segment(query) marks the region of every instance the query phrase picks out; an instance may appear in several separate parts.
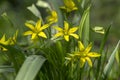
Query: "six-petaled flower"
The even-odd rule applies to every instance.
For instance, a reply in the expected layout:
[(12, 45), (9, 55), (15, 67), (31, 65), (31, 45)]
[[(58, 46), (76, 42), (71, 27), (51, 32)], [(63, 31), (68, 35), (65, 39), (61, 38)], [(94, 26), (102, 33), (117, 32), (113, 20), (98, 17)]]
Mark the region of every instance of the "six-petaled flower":
[(39, 36), (40, 37), (47, 38), (46, 34), (42, 31), (47, 28), (48, 26), (49, 28), (49, 24), (45, 24), (42, 26), (41, 27), (42, 23), (41, 20), (38, 20), (35, 26), (29, 23), (25, 23), (26, 26), (32, 30), (30, 30), (25, 32), (24, 35), (31, 35), (32, 37), (31, 38), (32, 40), (37, 38)]
[(78, 27), (75, 27), (69, 28), (69, 24), (65, 21), (64, 22), (64, 29), (63, 29), (59, 27), (54, 27), (58, 32), (53, 36), (56, 37), (56, 38), (62, 36), (63, 36), (66, 41), (69, 41), (69, 36), (72, 36), (77, 39), (80, 37), (76, 34), (75, 33), (78, 29)]
[(51, 11), (51, 15), (47, 17), (47, 21), (51, 23), (54, 23), (58, 21), (58, 16), (56, 11)]
[(69, 12), (74, 11), (78, 9), (73, 1), (74, 0), (64, 0), (64, 5), (66, 6), (59, 7), (62, 9), (67, 11), (65, 12)]
[(92, 62), (90, 58), (96, 57), (100, 57), (100, 54), (95, 52), (90, 52), (90, 51), (92, 47), (92, 43), (91, 43), (85, 48), (81, 41), (78, 41), (78, 43), (79, 51), (75, 52), (73, 53), (75, 54), (68, 54), (70, 55), (66, 57), (66, 60), (70, 61), (73, 60), (78, 60), (76, 59), (80, 60), (80, 67), (82, 68), (84, 65), (86, 61), (87, 61), (90, 67), (92, 67)]

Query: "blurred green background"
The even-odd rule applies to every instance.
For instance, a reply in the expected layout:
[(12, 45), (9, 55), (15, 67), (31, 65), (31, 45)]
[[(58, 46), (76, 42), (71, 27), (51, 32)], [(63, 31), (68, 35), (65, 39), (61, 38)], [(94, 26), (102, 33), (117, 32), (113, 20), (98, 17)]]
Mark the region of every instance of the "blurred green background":
[[(5, 32), (8, 36), (14, 33), (16, 29), (20, 29), (18, 30), (22, 33), (24, 29), (25, 29), (24, 24), (26, 20), (36, 20), (36, 18), (28, 9), (27, 11), (27, 7), (32, 5), (33, 3), (36, 4), (37, 0), (0, 0), (0, 15), (2, 15), (6, 12), (8, 16), (9, 21), (6, 21), (6, 19), (1, 16), (0, 17), (0, 38)], [(97, 26), (101, 26), (106, 28), (107, 27), (111, 24), (112, 24), (112, 29), (111, 27), (109, 38), (109, 42), (116, 43), (117, 43), (117, 42), (120, 38), (120, 30), (119, 32), (120, 24), (120, 0), (94, 0), (92, 1), (91, 16), (91, 27)], [(101, 35), (97, 34), (96, 34), (97, 38), (95, 38), (96, 40), (100, 38), (101, 38)], [(9, 22), (10, 19), (13, 22), (11, 23)], [(43, 12), (45, 11), (41, 11), (41, 13)], [(42, 16), (44, 16), (43, 14)], [(40, 7), (39, 8), (40, 10)], [(93, 38), (94, 40), (94, 37)]]

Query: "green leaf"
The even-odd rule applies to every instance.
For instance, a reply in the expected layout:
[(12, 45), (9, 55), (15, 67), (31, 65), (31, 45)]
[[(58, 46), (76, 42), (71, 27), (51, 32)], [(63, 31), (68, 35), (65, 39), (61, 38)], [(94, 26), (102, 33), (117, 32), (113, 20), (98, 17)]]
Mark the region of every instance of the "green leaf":
[(0, 44), (0, 46), (2, 46), (7, 49), (7, 52), (9, 53), (5, 54), (9, 57), (10, 62), (14, 63), (13, 64), (13, 68), (14, 67), (16, 72), (18, 72), (19, 69), (25, 59), (25, 55), (20, 51), (22, 50), (17, 49), (19, 48), (14, 47), (11, 45), (6, 45)]
[(79, 29), (78, 33), (81, 41), (82, 39), (86, 41), (84, 41), (85, 45), (87, 45), (87, 43), (89, 40), (89, 17), (90, 5), (84, 12), (80, 21)]
[(32, 55), (28, 57), (27, 58), (23, 64), (15, 80), (34, 80), (35, 77), (42, 66), (46, 59), (43, 57), (39, 55)]
[(98, 60), (96, 73), (96, 79), (100, 79), (99, 78), (101, 74), (100, 70), (101, 68), (100, 69), (101, 65), (101, 59), (103, 58), (103, 54), (102, 53), (104, 49), (105, 45), (106, 42), (108, 37), (111, 26), (111, 24), (106, 31), (103, 38), (102, 42), (100, 46), (100, 51), (98, 52), (102, 55), (101, 56)]
[(15, 72), (14, 68), (10, 66), (0, 66), (0, 73), (11, 72)]
[(84, 23), (83, 34), (84, 38), (83, 36), (83, 42), (85, 46), (87, 46), (89, 41), (89, 33), (90, 27), (89, 29), (90, 25), (89, 21), (90, 23), (89, 18), (90, 20), (89, 16), (90, 12), (89, 13), (90, 9), (89, 9), (87, 13), (86, 19)]
[(120, 55), (118, 50), (115, 57), (118, 64), (120, 63)]
[(41, 15), (39, 11), (33, 3), (32, 6), (27, 7), (28, 10), (32, 12), (35, 16), (41, 19)]
[(117, 45), (111, 55), (106, 66), (105, 66), (102, 76), (104, 80), (106, 80), (107, 77), (111, 70), (115, 59), (115, 55), (118, 49), (120, 44), (120, 39), (119, 42), (118, 41)]
[(13, 22), (12, 21), (9, 17), (5, 11), (1, 16), (3, 17), (3, 19), (9, 23), (10, 23), (11, 28), (15, 27), (14, 26)]

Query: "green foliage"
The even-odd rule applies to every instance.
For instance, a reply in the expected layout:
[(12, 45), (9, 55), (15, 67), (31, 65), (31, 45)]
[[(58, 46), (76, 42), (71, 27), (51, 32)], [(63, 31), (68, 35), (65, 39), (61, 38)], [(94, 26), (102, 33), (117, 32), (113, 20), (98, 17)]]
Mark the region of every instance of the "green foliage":
[(18, 75), (17, 75), (15, 80), (33, 80), (41, 67), (45, 61), (45, 58), (41, 56), (33, 55), (32, 55), (28, 57), (27, 58), (24, 62), (19, 72), (18, 71)]
[[(91, 26), (91, 18), (90, 20), (92, 5), (91, 6), (92, 2), (91, 0), (57, 0), (49, 0), (41, 1), (43, 0), (38, 0), (35, 5), (35, 3), (30, 6), (26, 7), (26, 8), (29, 13), (28, 15), (33, 15), (28, 18), (31, 19), (26, 21), (25, 26), (29, 28), (26, 28), (22, 27), (24, 32), (27, 36), (23, 38), (23, 32), (19, 34), (17, 38), (17, 36), (8, 38), (11, 35), (7, 36), (7, 40), (3, 37), (2, 39), (0, 35), (0, 80), (111, 80), (115, 79), (115, 80), (119, 79), (119, 77), (120, 73), (114, 73), (111, 72), (116, 70), (114, 69), (120, 66), (119, 61), (120, 56), (119, 53), (120, 53), (119, 49), (120, 41), (118, 41), (117, 45), (114, 50), (111, 47), (109, 48), (106, 47), (108, 39), (110, 32), (111, 25), (106, 29), (97, 26), (97, 29), (92, 29)], [(2, 18), (7, 22), (9, 23), (9, 25), (16, 29), (15, 25), (13, 25), (17, 22), (14, 22), (9, 16), (7, 12), (2, 14)], [(92, 38), (96, 38), (96, 33), (100, 33), (101, 29), (103, 34), (99, 36), (101, 37), (99, 38), (104, 38), (100, 42), (100, 46), (96, 46), (96, 44), (93, 39), (89, 36), (92, 35)], [(108, 75), (112, 75), (114, 74), (115, 76), (116, 77), (111, 77)], [(118, 64), (114, 67), (113, 65), (115, 62)], [(48, 15), (52, 17), (49, 17), (52, 20), (48, 20), (48, 19)], [(89, 42), (91, 42), (95, 43), (93, 45)], [(91, 35), (92, 31), (95, 33)], [(115, 60), (115, 55), (116, 57), (117, 62)], [(35, 18), (33, 19), (31, 18), (33, 17)], [(0, 32), (1, 34), (2, 36), (2, 32)], [(47, 13), (50, 12), (51, 14)], [(54, 13), (51, 12), (54, 11)], [(111, 43), (110, 46), (112, 45)]]
[(109, 73), (112, 68), (112, 66), (115, 60), (115, 54), (116, 54), (118, 50), (120, 45), (120, 41), (119, 41), (116, 46), (110, 57), (108, 62), (105, 67), (103, 73), (103, 80), (106, 80), (108, 75), (109, 75)]

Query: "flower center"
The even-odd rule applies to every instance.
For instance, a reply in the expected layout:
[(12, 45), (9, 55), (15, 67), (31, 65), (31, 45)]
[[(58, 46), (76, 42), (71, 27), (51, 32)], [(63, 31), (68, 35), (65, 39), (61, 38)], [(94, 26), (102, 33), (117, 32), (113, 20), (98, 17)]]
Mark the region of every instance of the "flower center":
[(80, 56), (82, 57), (86, 57), (88, 55), (84, 52), (79, 52)]

